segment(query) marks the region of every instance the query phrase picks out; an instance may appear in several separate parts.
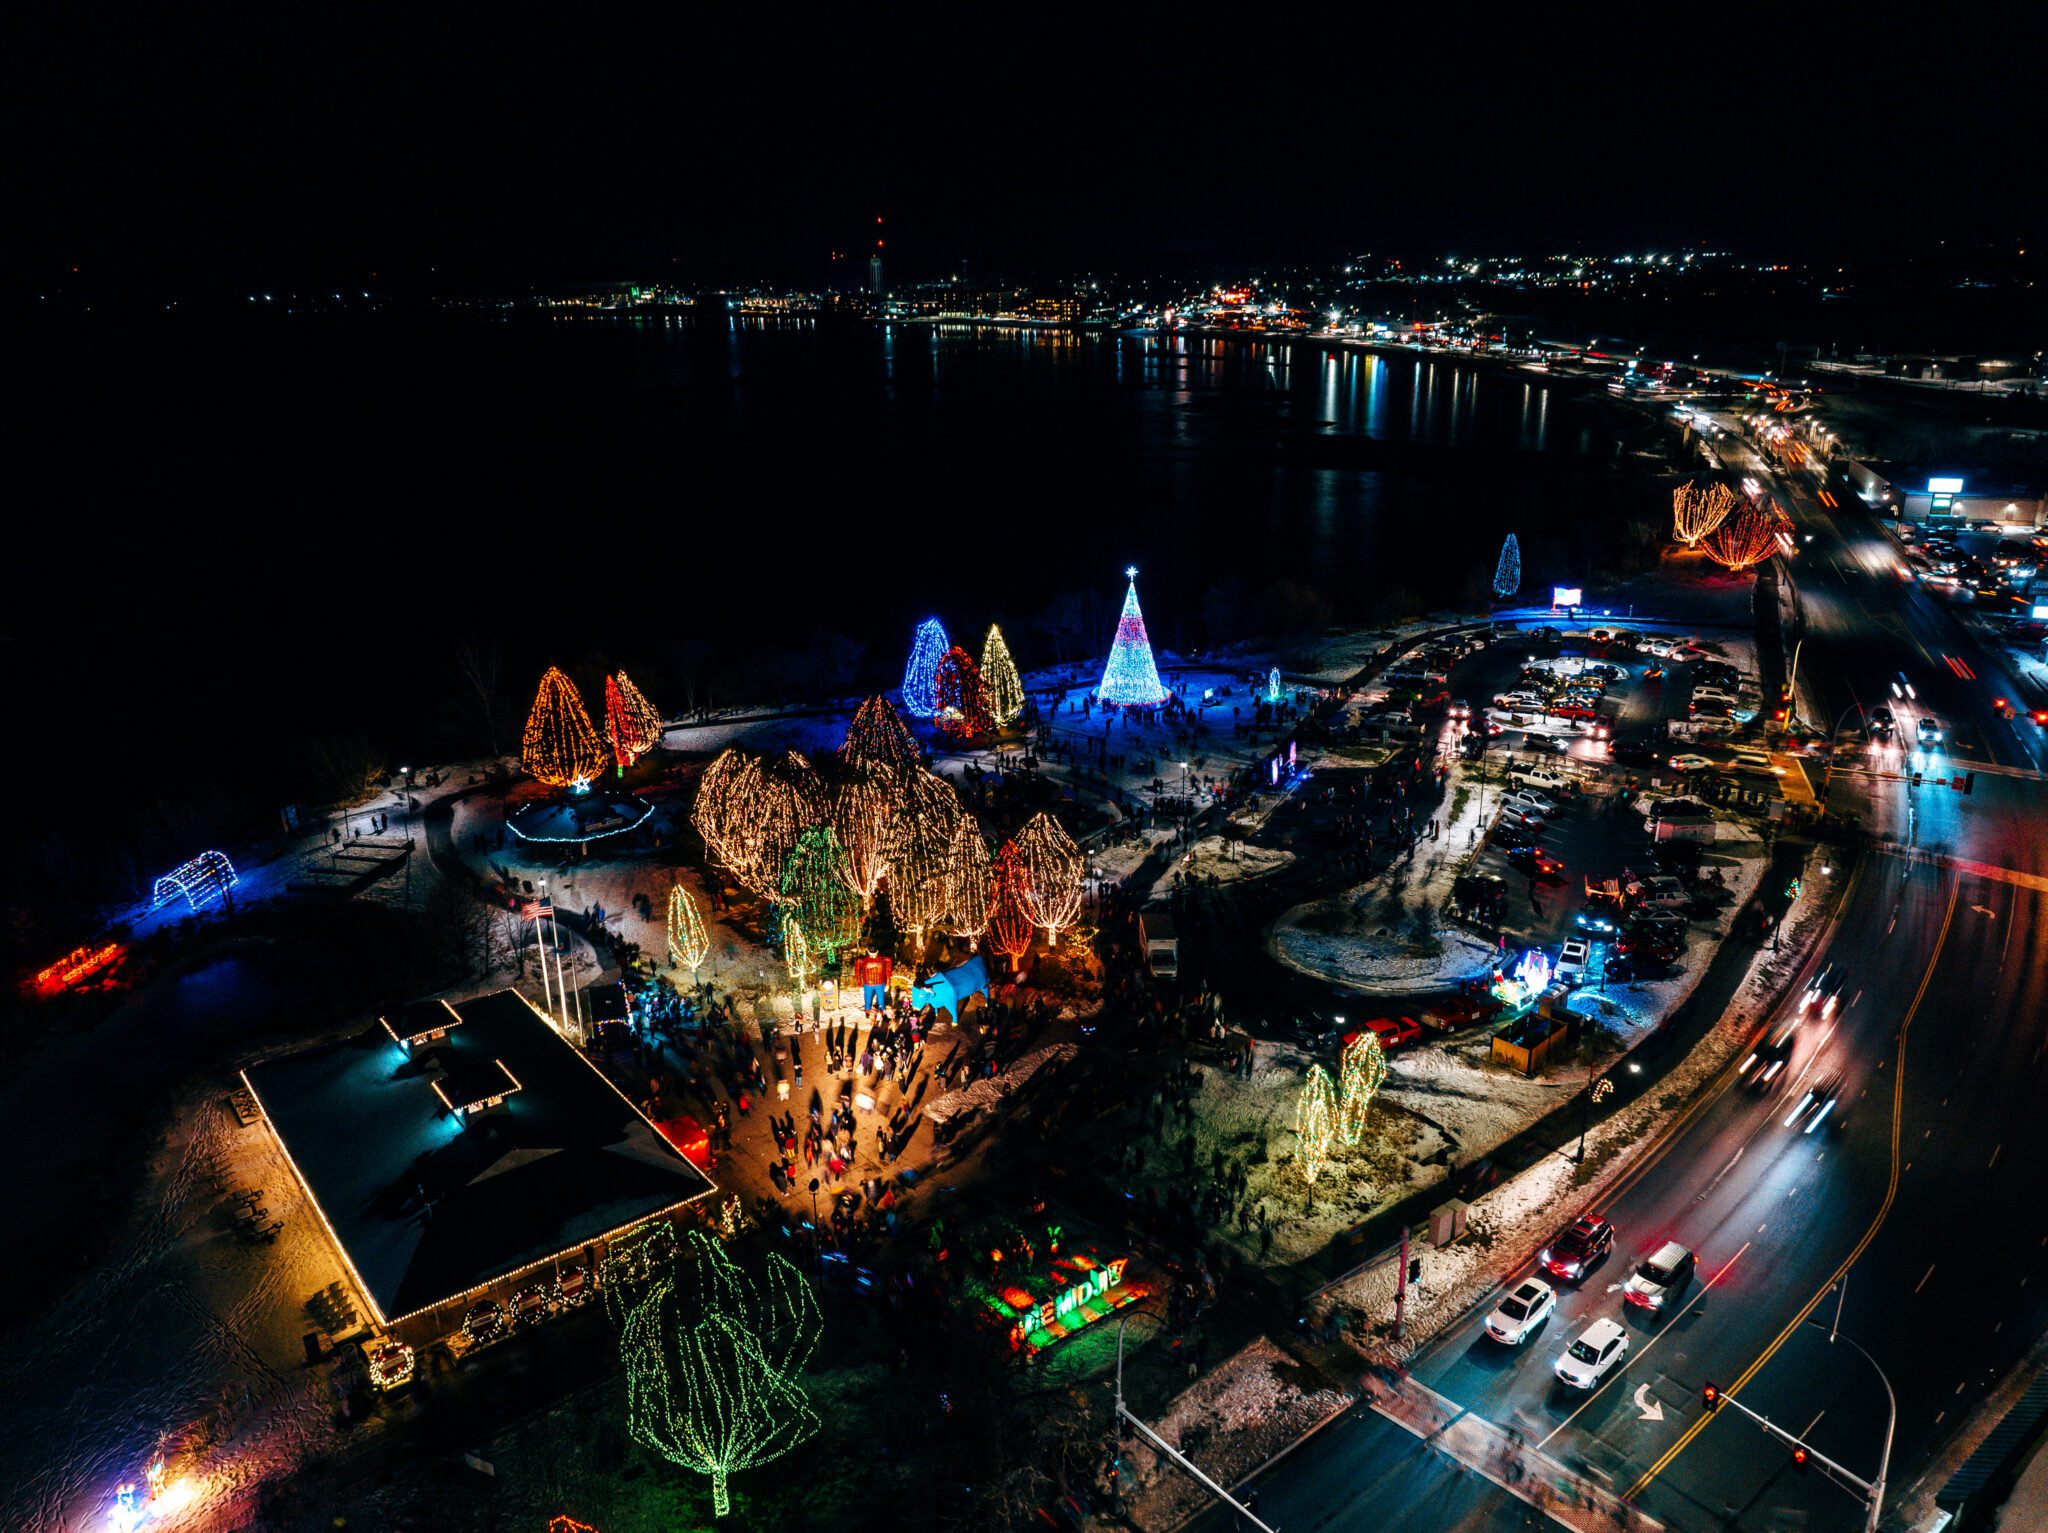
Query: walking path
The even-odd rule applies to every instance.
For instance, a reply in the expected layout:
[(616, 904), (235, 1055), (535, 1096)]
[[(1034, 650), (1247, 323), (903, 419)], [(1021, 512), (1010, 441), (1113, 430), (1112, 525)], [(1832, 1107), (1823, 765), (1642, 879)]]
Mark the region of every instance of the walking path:
[(1474, 1415), (1450, 1399), (1403, 1375), (1366, 1379), (1366, 1397), (1374, 1410), (1463, 1466), (1478, 1473), (1562, 1525), (1582, 1533), (1609, 1533), (1624, 1528), (1636, 1533), (1661, 1533), (1662, 1525), (1601, 1486), (1570, 1471), (1566, 1466), (1523, 1443), (1517, 1435)]

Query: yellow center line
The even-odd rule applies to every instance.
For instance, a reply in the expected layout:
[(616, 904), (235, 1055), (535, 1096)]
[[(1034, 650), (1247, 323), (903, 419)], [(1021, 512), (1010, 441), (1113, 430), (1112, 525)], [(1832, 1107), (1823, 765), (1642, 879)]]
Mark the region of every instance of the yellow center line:
[[(1759, 1356), (1723, 1394), (1732, 1397), (1748, 1384), (1836, 1285), (1840, 1283), (1877, 1234), (1893, 1205), (1901, 1174), (1901, 1130), (1906, 1069), (1905, 1052), (1910, 1027), (1929, 986), (1953, 918), (1960, 890), (1960, 879), (1952, 887), (1944, 918), (1924, 975), (1900, 1026), (1894, 1088), (1889, 1181), (1883, 1201), (1871, 1225), (1845, 1260)], [(1634, 1501), (1713, 1418), (1713, 1412), (1699, 1416), (1627, 1492), (1625, 1499)]]

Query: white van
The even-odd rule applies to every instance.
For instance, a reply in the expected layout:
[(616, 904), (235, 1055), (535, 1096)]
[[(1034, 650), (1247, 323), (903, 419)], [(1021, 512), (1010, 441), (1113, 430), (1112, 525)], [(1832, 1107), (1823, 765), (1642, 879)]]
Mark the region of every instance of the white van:
[(1544, 766), (1517, 766), (1509, 772), (1509, 780), (1513, 786), (1547, 794), (1561, 794), (1569, 790), (1569, 779), (1562, 774)]

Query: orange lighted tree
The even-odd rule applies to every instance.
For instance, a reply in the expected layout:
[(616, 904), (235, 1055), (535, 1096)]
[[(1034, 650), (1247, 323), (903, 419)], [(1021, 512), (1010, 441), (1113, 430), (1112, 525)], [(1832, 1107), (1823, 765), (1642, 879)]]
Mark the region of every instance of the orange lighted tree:
[(844, 759), (872, 766), (877, 765), (899, 770), (909, 770), (920, 765), (920, 753), (913, 737), (898, 711), (882, 696), (873, 696), (863, 702), (850, 724), (840, 753)]
[(1778, 550), (1779, 519), (1745, 504), (1728, 517), (1705, 538), (1700, 545), (1709, 557), (1735, 573), (1743, 573), (1763, 562)]
[(1711, 482), (1704, 484), (1686, 484), (1674, 490), (1673, 505), (1674, 532), (1677, 539), (1688, 547), (1696, 546), (1724, 522), (1740, 503), (1739, 497), (1724, 484)]
[(809, 760), (796, 751), (764, 759), (734, 748), (720, 755), (703, 774), (692, 812), (693, 823), (714, 853), (740, 883), (757, 895), (773, 900), (780, 898), (783, 864), (804, 831), (828, 821), (826, 794)]
[(991, 869), (991, 902), (989, 918), (989, 935), (992, 946), (1009, 961), (1013, 970), (1032, 942), (1033, 920), (1025, 892), (1026, 875), (1022, 858), (1015, 842), (1006, 842), (997, 854)]
[(1061, 930), (1072, 923), (1079, 910), (1086, 859), (1075, 842), (1051, 813), (1042, 811), (1025, 824), (1015, 844), (1022, 876), (1021, 892), (1033, 922), (1046, 928), (1048, 940), (1056, 941)]
[(636, 759), (659, 743), (663, 734), (663, 722), (659, 712), (622, 671), (606, 678), (606, 739), (611, 746), (621, 775)]
[(606, 753), (571, 680), (557, 668), (550, 667), (543, 677), (523, 732), (522, 763), (526, 770), (541, 781), (559, 787), (586, 784), (602, 771)]

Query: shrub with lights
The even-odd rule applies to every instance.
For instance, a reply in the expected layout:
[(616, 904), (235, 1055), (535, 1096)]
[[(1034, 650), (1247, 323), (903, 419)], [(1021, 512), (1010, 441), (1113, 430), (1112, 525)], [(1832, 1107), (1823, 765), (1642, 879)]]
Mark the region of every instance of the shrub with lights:
[(1042, 811), (1025, 824), (1016, 841), (1021, 896), (1033, 922), (1046, 929), (1048, 940), (1056, 943), (1060, 931), (1072, 924), (1080, 909), (1087, 860), (1074, 840), (1050, 813)]
[(660, 742), (665, 730), (659, 710), (637, 689), (624, 672), (606, 678), (606, 739), (612, 749), (621, 777), (633, 762)]
[(1296, 1130), (1298, 1145), (1298, 1162), (1305, 1180), (1312, 1185), (1317, 1180), (1327, 1163), (1335, 1135), (1336, 1100), (1329, 1075), (1321, 1065), (1311, 1065), (1297, 1104)]
[(697, 899), (678, 881), (672, 888), (668, 908), (666, 929), (668, 958), (671, 966), (688, 968), (693, 976), (709, 955), (709, 934)]

